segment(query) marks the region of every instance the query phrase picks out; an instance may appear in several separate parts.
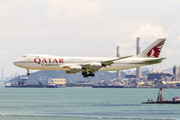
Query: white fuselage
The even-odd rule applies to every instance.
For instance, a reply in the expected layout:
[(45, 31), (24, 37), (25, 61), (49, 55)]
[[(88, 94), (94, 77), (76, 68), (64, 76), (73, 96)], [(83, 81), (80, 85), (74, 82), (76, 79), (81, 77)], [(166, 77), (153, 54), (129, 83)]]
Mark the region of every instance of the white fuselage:
[[(64, 65), (69, 65), (69, 66), (73, 65), (78, 66), (82, 66), (83, 64), (95, 62), (100, 62), (104, 60), (115, 59), (117, 58), (115, 57), (71, 57), (73, 56), (69, 57), (60, 56), (62, 57), (57, 56), (47, 55), (31, 54), (27, 54), (13, 62), (16, 66), (27, 69), (42, 70), (64, 70), (66, 71), (70, 69), (62, 67)], [(153, 60), (158, 59), (156, 58), (148, 58), (134, 57), (130, 57), (128, 58), (122, 59), (115, 61), (109, 66), (103, 67), (98, 70), (99, 71), (114, 71), (128, 69), (142, 66), (149, 65), (151, 64), (143, 64), (144, 61)]]

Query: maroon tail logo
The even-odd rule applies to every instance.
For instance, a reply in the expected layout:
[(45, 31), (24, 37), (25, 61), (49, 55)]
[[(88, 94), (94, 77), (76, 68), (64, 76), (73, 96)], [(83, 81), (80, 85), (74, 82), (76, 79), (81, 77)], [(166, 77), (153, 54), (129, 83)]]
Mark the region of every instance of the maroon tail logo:
[(147, 53), (147, 57), (154, 56), (156, 58), (158, 58), (161, 51), (160, 52), (161, 48), (158, 47), (162, 45), (163, 45), (165, 41), (166, 40), (163, 41), (159, 43), (155, 46)]

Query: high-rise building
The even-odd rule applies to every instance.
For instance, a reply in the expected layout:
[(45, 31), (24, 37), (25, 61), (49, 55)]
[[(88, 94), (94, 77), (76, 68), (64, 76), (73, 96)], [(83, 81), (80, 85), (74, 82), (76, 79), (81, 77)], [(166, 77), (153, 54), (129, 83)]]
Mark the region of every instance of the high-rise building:
[(175, 81), (177, 81), (179, 77), (178, 75), (179, 73), (179, 69), (175, 64), (173, 67), (173, 72), (175, 79)]

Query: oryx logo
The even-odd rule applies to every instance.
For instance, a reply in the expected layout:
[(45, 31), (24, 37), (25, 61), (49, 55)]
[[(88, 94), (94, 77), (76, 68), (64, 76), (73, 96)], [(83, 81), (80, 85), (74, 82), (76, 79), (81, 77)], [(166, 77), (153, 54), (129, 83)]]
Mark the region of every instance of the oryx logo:
[(155, 46), (147, 53), (147, 57), (152, 57), (155, 56), (153, 57), (158, 58), (161, 51), (162, 45), (164, 44), (165, 40), (163, 40), (163, 41), (159, 43)]

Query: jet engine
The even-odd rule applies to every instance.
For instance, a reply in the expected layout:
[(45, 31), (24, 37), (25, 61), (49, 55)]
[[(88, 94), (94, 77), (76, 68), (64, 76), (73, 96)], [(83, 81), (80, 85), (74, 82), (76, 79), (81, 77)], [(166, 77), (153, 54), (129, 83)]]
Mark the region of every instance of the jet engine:
[(67, 74), (76, 74), (74, 73), (81, 72), (82, 71), (82, 67), (80, 66), (70, 66), (70, 71), (66, 71)]
[(81, 72), (82, 71), (82, 67), (80, 66), (70, 66), (70, 71), (68, 72), (72, 73)]
[(101, 68), (102, 66), (102, 64), (101, 63), (97, 63), (93, 62), (95, 63), (90, 63), (90, 69), (97, 70)]

